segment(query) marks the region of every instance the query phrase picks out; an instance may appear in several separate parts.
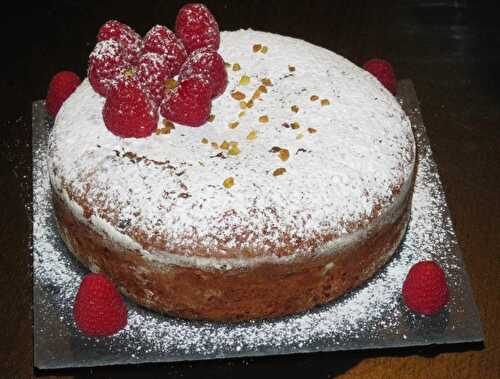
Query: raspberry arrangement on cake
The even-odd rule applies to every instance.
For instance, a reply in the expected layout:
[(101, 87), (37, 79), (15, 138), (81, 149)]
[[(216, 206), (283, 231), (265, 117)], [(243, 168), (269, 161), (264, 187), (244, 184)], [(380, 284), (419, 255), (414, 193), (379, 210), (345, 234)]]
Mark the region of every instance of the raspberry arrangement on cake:
[(205, 7), (189, 5), (179, 12), (175, 33), (163, 26), (156, 26), (142, 38), (130, 28), (115, 21), (106, 23), (98, 34), (98, 42), (89, 59), (88, 79), (84, 80), (58, 111), (49, 141), (49, 167), (55, 213), (62, 238), (76, 258), (92, 271), (105, 273), (123, 294), (147, 308), (182, 318), (233, 321), (269, 318), (297, 313), (331, 301), (366, 281), (389, 260), (399, 245), (408, 223), (415, 164), (415, 145), (409, 120), (394, 97), (374, 76), (335, 53), (298, 39), (253, 30), (219, 31), (216, 21)]

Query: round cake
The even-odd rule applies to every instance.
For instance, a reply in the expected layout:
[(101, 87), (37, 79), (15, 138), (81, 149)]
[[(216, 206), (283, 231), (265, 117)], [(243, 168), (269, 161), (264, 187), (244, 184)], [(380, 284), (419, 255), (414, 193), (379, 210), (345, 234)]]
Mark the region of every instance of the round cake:
[(226, 63), (229, 83), (226, 91), (213, 101), (210, 120), (199, 128), (172, 124), (160, 118), (157, 131), (147, 138), (121, 138), (110, 133), (104, 124), (102, 113), (104, 100), (85, 79), (59, 111), (49, 138), (49, 167), (55, 213), (62, 237), (71, 252), (90, 270), (105, 272), (125, 295), (147, 308), (183, 318), (234, 321), (277, 317), (300, 312), (331, 301), (367, 280), (388, 261), (400, 243), (408, 223), (415, 165), (415, 145), (410, 123), (397, 101), (373, 76), (335, 53), (298, 39), (250, 30), (221, 32), (220, 53)]

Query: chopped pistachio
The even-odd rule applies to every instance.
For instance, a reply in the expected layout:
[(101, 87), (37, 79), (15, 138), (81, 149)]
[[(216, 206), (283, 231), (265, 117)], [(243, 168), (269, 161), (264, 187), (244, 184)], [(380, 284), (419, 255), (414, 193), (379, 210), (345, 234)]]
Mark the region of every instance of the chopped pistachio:
[(239, 91), (233, 91), (231, 94), (232, 97), (236, 100), (243, 100), (246, 96), (245, 94)]
[(250, 82), (251, 78), (249, 76), (245, 75), (243, 75), (240, 79), (239, 84), (242, 85), (248, 85)]
[(223, 186), (228, 189), (231, 188), (234, 184), (234, 179), (233, 177), (230, 177), (226, 178), (223, 182)]
[(286, 169), (282, 167), (280, 168), (278, 168), (273, 171), (273, 176), (279, 176), (285, 173), (286, 171)]
[(279, 154), (280, 159), (283, 161), (287, 161), (289, 158), (289, 151), (286, 149), (280, 149)]
[(250, 131), (246, 138), (248, 139), (246, 140), (255, 140), (257, 136), (257, 132), (255, 130), (251, 130), (253, 131)]

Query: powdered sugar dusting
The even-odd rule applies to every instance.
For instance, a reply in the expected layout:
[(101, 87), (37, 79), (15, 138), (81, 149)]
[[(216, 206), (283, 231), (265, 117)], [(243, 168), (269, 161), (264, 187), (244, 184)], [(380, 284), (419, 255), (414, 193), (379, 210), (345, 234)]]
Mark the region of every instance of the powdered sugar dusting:
[[(144, 139), (122, 139), (111, 134), (103, 124), (101, 112), (104, 101), (85, 80), (59, 112), (50, 140), (50, 165), (53, 185), (61, 194), (63, 186), (68, 186), (75, 196), (85, 196), (97, 215), (107, 221), (111, 212), (125, 227), (119, 231), (128, 237), (134, 227), (147, 236), (160, 235), (166, 239), (166, 250), (172, 253), (188, 254), (201, 246), (208, 255), (250, 249), (274, 254), (282, 246), (284, 233), (290, 233), (295, 240), (313, 239), (317, 233), (346, 234), (346, 225), (369, 215), (380, 200), (387, 207), (393, 200), (392, 188), (409, 182), (414, 163), (414, 143), (408, 119), (392, 96), (370, 75), (336, 54), (296, 39), (247, 30), (221, 33), (220, 53), (226, 62), (240, 64), (241, 71), (228, 70), (229, 82), (226, 92), (213, 102), (214, 121), (199, 128), (190, 128), (179, 125), (168, 135), (153, 135)], [(264, 79), (270, 79), (272, 83), (240, 118), (241, 104), (230, 96), (236, 90), (245, 94), (247, 102)], [(237, 141), (240, 152), (236, 157), (211, 147), (213, 142), (219, 145), (224, 141)], [(290, 158), (285, 162), (268, 150), (277, 145), (290, 150)], [(267, 54), (253, 54), (251, 46), (258, 42), (268, 47)], [(148, 159), (135, 163), (122, 157), (128, 153)], [(311, 94), (330, 101), (330, 105), (322, 106), (320, 101), (310, 101)], [(222, 184), (227, 177), (234, 177), (234, 186), (227, 190)], [(283, 123), (300, 123), (300, 129), (284, 128)], [(251, 78), (248, 85), (239, 85), (242, 74)], [(273, 170), (284, 167), (287, 173), (273, 177)], [(257, 138), (250, 141), (246, 137), (254, 129)], [(265, 124), (259, 122), (259, 117), (266, 115), (270, 121)], [(312, 252), (303, 249), (289, 254), (307, 254)], [(238, 128), (230, 129), (228, 124), (239, 121)], [(289, 109), (296, 104), (300, 110), (297, 114)], [(297, 68), (292, 74), (288, 69), (289, 64)], [(310, 134), (307, 128), (313, 128), (318, 132)], [(211, 143), (201, 144), (204, 137)]]
[[(80, 336), (81, 347), (109, 346), (116, 356), (122, 354), (124, 361), (176, 360), (190, 358), (212, 358), (216, 357), (323, 350), (335, 350), (337, 345), (345, 348), (368, 347), (377, 340), (395, 338), (400, 346), (415, 341), (415, 334), (422, 333), (426, 336), (431, 332), (427, 328), (423, 331), (411, 321), (407, 321), (408, 316), (399, 299), (403, 280), (411, 265), (421, 260), (434, 259), (444, 268), (451, 291), (450, 314), (460, 308), (463, 295), (460, 291), (463, 270), (459, 257), (455, 255), (456, 241), (446, 209), (446, 202), (428, 144), (421, 128), (417, 133), (419, 160), (408, 231), (399, 251), (383, 270), (363, 287), (333, 303), (299, 315), (271, 321), (249, 322), (232, 325), (218, 323), (185, 321), (162, 316), (129, 304), (129, 322), (126, 328), (114, 337), (98, 340)], [(71, 316), (72, 303), (83, 272), (74, 262), (62, 243), (57, 237), (49, 197), (50, 192), (47, 172), (45, 151), (43, 147), (35, 152), (34, 169), (34, 281), (47, 288), (57, 288), (53, 300), (62, 315), (61, 322), (73, 328)], [(453, 320), (455, 324), (460, 316), (454, 312)]]

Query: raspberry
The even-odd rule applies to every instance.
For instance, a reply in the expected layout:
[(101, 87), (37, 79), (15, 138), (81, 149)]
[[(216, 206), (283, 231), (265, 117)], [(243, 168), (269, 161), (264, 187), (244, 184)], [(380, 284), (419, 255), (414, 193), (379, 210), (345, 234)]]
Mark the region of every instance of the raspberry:
[(64, 102), (75, 90), (79, 85), (81, 81), (77, 74), (69, 71), (61, 71), (55, 75), (51, 80), (48, 90), (46, 100), (46, 107), (48, 112), (50, 116), (55, 117)]
[(186, 78), (195, 75), (199, 75), (206, 76), (212, 91), (212, 97), (217, 97), (223, 93), (227, 86), (228, 80), (223, 58), (215, 51), (210, 48), (201, 48), (193, 52), (181, 68), (179, 75), (180, 79)]
[(198, 127), (205, 123), (208, 119), (210, 115), (211, 105), (211, 90), (209, 85), (204, 77), (197, 76), (193, 76), (180, 81), (177, 87), (167, 94), (160, 107), (160, 111), (161, 115), (170, 121), (189, 126)]
[(136, 72), (134, 77), (154, 102), (158, 105), (160, 104), (165, 95), (165, 81), (174, 76), (174, 68), (172, 65), (172, 61), (167, 60), (164, 55), (162, 55), (155, 53), (146, 53), (140, 57)]
[(110, 39), (115, 40), (120, 43), (125, 51), (126, 60), (130, 63), (135, 64), (139, 58), (142, 46), (142, 41), (140, 35), (131, 28), (131, 27), (116, 20), (109, 20), (100, 27), (97, 37), (97, 41), (99, 42)]
[(101, 273), (92, 273), (85, 276), (77, 293), (73, 310), (74, 319), (78, 328), (85, 334), (89, 336), (109, 336), (114, 334), (126, 326), (127, 322), (127, 309), (125, 303), (113, 284), (108, 277)]
[(404, 303), (411, 309), (416, 312), (425, 315), (432, 315), (437, 313), (447, 304), (449, 297), (448, 288), (444, 272), (440, 266), (434, 262), (430, 261), (421, 261), (413, 266), (408, 273), (403, 285), (402, 291)]
[(396, 94), (396, 78), (392, 67), (390, 63), (384, 60), (380, 59), (371, 59), (364, 64), (363, 68), (377, 78), (382, 85), (394, 95)]
[(106, 127), (114, 134), (121, 137), (133, 137), (140, 138), (149, 136), (156, 130), (158, 121), (158, 115), (157, 108), (153, 102), (147, 96), (135, 80), (123, 79), (118, 84), (116, 88), (111, 92), (104, 105), (103, 110), (103, 117)]
[(218, 50), (220, 42), (220, 37), (218, 24), (214, 17), (204, 4), (187, 4), (182, 7), (177, 15), (175, 27), (176, 33), (182, 41), (188, 53), (203, 47), (209, 47), (215, 50)]
[(176, 35), (169, 29), (164, 26), (158, 25), (148, 31), (143, 41), (143, 53), (151, 52), (164, 55), (166, 59), (173, 68), (173, 75), (176, 75), (187, 57), (186, 51), (182, 43)]
[(112, 39), (98, 42), (89, 57), (88, 70), (88, 76), (90, 83), (95, 91), (106, 98), (111, 91), (117, 84), (123, 72), (128, 66), (124, 53), (119, 42)]

